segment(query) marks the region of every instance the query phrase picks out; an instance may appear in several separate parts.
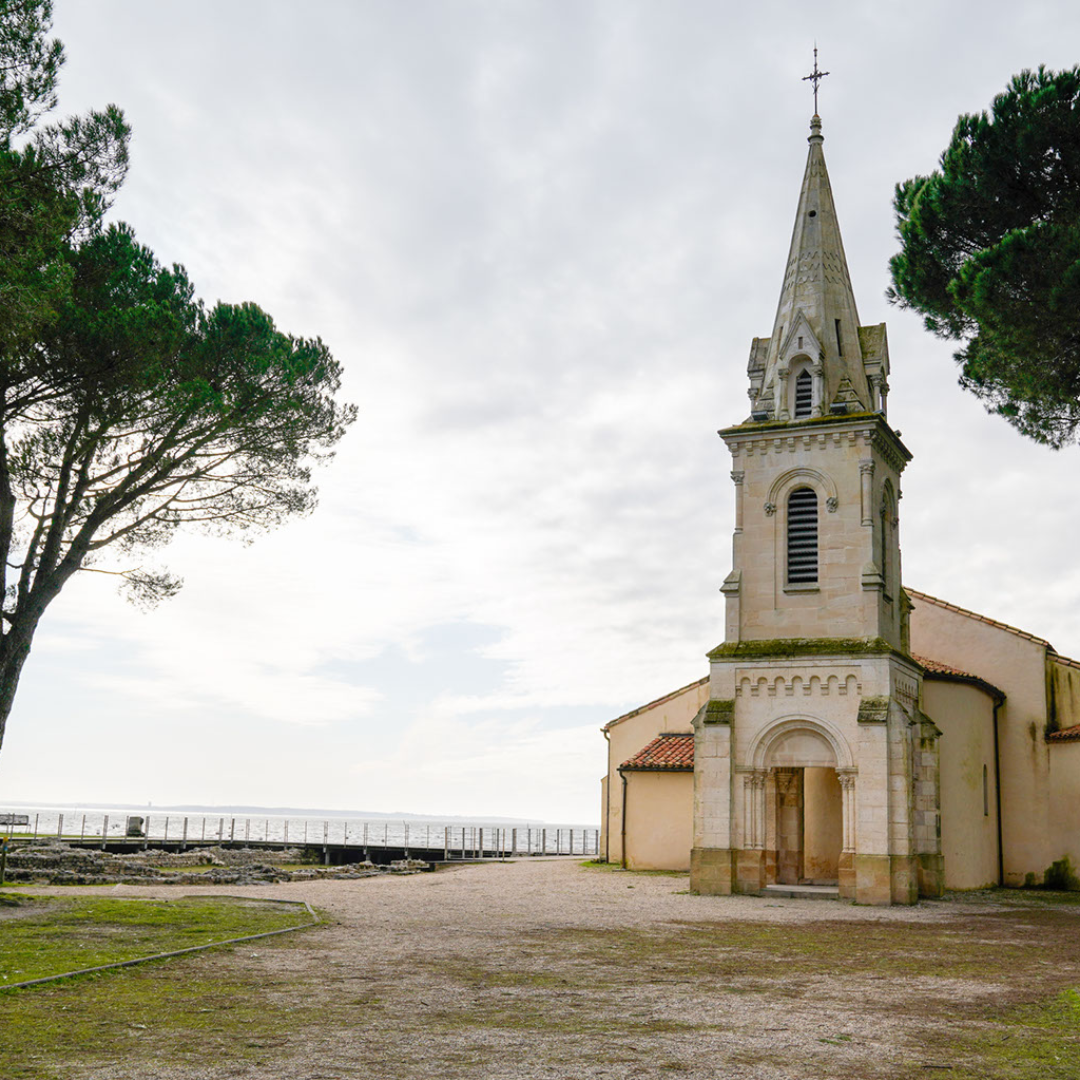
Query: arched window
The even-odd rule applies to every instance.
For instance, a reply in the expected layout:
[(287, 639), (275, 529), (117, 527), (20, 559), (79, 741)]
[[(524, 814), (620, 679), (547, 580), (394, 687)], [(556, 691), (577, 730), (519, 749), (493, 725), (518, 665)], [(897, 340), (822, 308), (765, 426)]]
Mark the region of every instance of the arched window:
[(794, 419), (810, 417), (812, 413), (812, 377), (810, 371), (804, 368), (795, 379)]
[(818, 499), (815, 491), (808, 487), (800, 487), (791, 492), (788, 498), (787, 511), (787, 581), (793, 584), (818, 583)]

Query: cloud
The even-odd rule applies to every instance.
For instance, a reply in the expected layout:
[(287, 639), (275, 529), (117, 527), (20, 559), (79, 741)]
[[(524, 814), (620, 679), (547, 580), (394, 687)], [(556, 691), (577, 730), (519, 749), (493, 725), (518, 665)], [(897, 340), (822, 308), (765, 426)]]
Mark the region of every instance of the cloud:
[[(959, 112), (980, 109), (1024, 65), (1069, 66), (1080, 15), (1067, 4), (934, 9), (935, 35), (872, 6), (613, 2), (322, 3), (317, 17), (277, 0), (142, 4), (59, 0), (56, 26), (70, 57), (61, 90), (65, 110), (119, 101), (135, 127), (132, 172), (115, 208), (165, 262), (182, 261), (207, 299), (256, 300), (289, 332), (322, 336), (345, 365), (345, 392), (361, 416), (319, 481), (320, 509), (250, 547), (187, 536), (162, 555), (188, 582), (179, 598), (146, 617), (123, 606), (105, 581), (78, 581), (47, 613), (0, 757), (0, 793), (98, 787), (106, 800), (136, 789), (157, 801), (294, 803), (564, 818), (595, 814), (604, 720), (705, 674), (704, 652), (723, 637), (720, 585), (730, 566), (731, 466), (715, 429), (746, 417), (745, 364), (750, 338), (770, 332), (803, 164), (810, 100), (801, 82), (815, 35), (823, 42), (825, 146), (863, 322), (888, 320), (893, 369), (890, 414), (916, 456), (905, 475), (901, 533), (907, 582), (1037, 633), (1076, 655), (1075, 450), (1056, 455), (1025, 442), (957, 388), (949, 349), (881, 299), (894, 242), (889, 202), (895, 181), (931, 169)], [(902, 95), (881, 70), (911, 71)], [(124, 761), (108, 745), (120, 737), (134, 749)]]

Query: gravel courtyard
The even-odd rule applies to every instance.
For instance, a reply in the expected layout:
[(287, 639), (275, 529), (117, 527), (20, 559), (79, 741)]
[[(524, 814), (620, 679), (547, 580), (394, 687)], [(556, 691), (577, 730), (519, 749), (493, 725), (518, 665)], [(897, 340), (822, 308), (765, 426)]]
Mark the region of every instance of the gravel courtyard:
[[(216, 890), (230, 894), (305, 899), (323, 912), (328, 923), (318, 929), (38, 991), (44, 1016), (79, 1008), (81, 994), (113, 994), (117, 1031), (95, 1035), (88, 1053), (72, 1056), (59, 1042), (56, 1055), (21, 1064), (20, 1077), (92, 1077), (96, 1080), (213, 1080), (230, 1077), (312, 1080), (441, 1078), (686, 1077), (764, 1078), (1075, 1077), (1080, 1059), (1075, 1014), (1055, 1021), (1045, 1005), (1080, 983), (1080, 904), (1047, 903), (1036, 896), (998, 893), (902, 908), (868, 909), (835, 902), (689, 895), (687, 877), (587, 868), (570, 859), (534, 859), (447, 869), (434, 874)], [(122, 886), (111, 895), (171, 895), (168, 889)], [(183, 886), (171, 894), (215, 891)]]

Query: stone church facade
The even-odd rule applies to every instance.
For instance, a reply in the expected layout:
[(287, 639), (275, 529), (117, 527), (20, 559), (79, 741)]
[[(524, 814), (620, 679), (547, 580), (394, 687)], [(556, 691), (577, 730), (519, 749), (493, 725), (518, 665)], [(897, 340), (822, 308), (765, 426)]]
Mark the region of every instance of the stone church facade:
[(690, 868), (692, 890), (715, 895), (814, 886), (863, 904), (911, 903), (950, 888), (1021, 882), (1066, 856), (1080, 864), (1080, 663), (1058, 656), (1047, 642), (902, 586), (899, 535), (900, 476), (912, 455), (888, 422), (888, 349), (885, 325), (860, 326), (823, 152), (822, 124), (816, 114), (773, 333), (752, 343), (748, 368), (751, 415), (720, 433), (731, 454), (735, 518), (731, 571), (721, 587), (726, 600), (725, 641), (709, 654), (709, 677), (606, 724), (610, 765), (603, 784), (603, 827), (606, 855), (633, 867)]

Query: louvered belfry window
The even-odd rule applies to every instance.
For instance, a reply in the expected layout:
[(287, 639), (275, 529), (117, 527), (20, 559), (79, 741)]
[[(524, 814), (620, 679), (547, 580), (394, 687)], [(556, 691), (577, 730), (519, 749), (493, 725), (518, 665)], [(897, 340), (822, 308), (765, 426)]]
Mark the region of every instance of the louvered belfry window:
[(818, 579), (818, 499), (815, 491), (807, 486), (792, 491), (788, 499), (787, 536), (787, 579), (789, 583), (816, 583)]
[(794, 417), (797, 419), (811, 416), (812, 408), (812, 377), (809, 371), (805, 369), (795, 379), (795, 400)]

